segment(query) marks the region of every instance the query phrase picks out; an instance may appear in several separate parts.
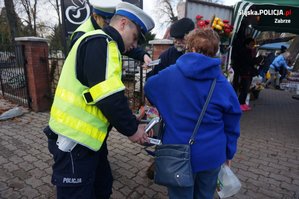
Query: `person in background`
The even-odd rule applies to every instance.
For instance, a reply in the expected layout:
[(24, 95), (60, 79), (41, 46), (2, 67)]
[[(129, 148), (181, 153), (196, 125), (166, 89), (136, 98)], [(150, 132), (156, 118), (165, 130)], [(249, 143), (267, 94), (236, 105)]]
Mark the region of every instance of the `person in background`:
[(156, 106), (165, 123), (163, 138), (162, 140), (163, 144), (187, 144), (192, 134), (208, 94), (211, 85), (214, 79), (217, 80), (215, 88), (209, 104), (195, 139), (195, 143), (191, 147), (191, 159), (194, 176), (194, 186), (186, 188), (174, 187), (168, 187), (168, 194), (170, 199), (212, 199), (216, 188), (218, 174), (223, 163), (230, 165), (235, 153), (237, 149), (237, 141), (240, 134), (240, 120), (242, 112), (235, 92), (233, 88), (223, 75), (220, 67), (221, 61), (219, 58), (214, 58), (218, 50), (219, 44), (219, 35), (211, 29), (195, 29), (186, 36), (186, 41), (187, 53), (178, 58), (175, 64), (161, 71), (156, 75), (149, 78), (145, 85), (145, 95), (152, 104)]
[[(116, 5), (122, 2), (121, 0), (111, 0), (107, 1), (101, 0), (89, 0), (89, 2), (93, 8), (92, 15), (82, 24), (75, 30), (71, 36), (71, 39), (70, 50), (74, 44), (81, 36), (87, 32), (99, 29), (103, 29), (105, 26), (109, 25), (110, 21), (113, 16), (115, 12)], [(140, 48), (132, 48), (122, 54), (124, 55), (134, 59), (144, 62), (147, 64), (151, 61), (152, 61), (148, 53), (143, 50)]]
[(266, 82), (266, 75), (269, 69), (270, 65), (273, 61), (275, 59), (275, 55), (273, 51), (271, 51), (266, 54), (268, 55), (266, 55), (262, 65), (261, 64), (261, 68), (259, 70), (259, 75), (263, 78), (263, 82)]
[(174, 38), (174, 46), (171, 47), (165, 51), (159, 56), (160, 62), (160, 64), (156, 65), (151, 71), (147, 73), (146, 77), (147, 79), (152, 76), (157, 74), (158, 72), (175, 63), (178, 58), (185, 53), (185, 38), (184, 40), (185, 35), (189, 33), (190, 31), (194, 29), (195, 26), (193, 21), (191, 19), (187, 18), (182, 18), (171, 25), (170, 30), (170, 36)]
[(246, 38), (248, 39), (245, 39), (243, 49), (241, 49), (240, 56), (238, 61), (239, 65), (240, 83), (240, 90), (239, 99), (240, 107), (242, 111), (247, 111), (251, 110), (251, 106), (250, 108), (246, 103), (246, 98), (249, 91), (252, 80), (252, 77), (258, 75), (258, 72), (256, 68), (255, 69), (255, 64), (259, 63), (261, 61), (260, 58), (256, 58), (255, 56), (254, 49), (255, 43), (254, 39), (250, 38)]
[[(280, 84), (284, 78), (285, 80), (285, 78), (287, 74), (287, 69), (285, 67), (281, 67), (279, 72), (280, 76), (279, 80), (280, 78)], [(286, 52), (287, 48), (286, 46), (282, 45), (281, 44), (280, 54), (284, 54), (282, 53)], [(287, 62), (288, 64), (288, 59)]]
[(123, 2), (117, 5), (115, 14), (112, 18), (109, 26), (102, 30), (95, 30), (86, 33), (78, 39), (72, 48), (64, 64), (55, 94), (54, 101), (51, 108), (49, 124), (44, 130), (48, 138), (48, 148), (54, 159), (52, 182), (56, 186), (57, 198), (88, 199), (109, 199), (112, 192), (112, 185), (113, 179), (107, 155), (108, 153), (106, 144), (109, 130), (114, 127), (117, 131), (126, 136), (133, 142), (141, 144), (148, 141), (148, 135), (144, 132), (145, 125), (141, 125), (131, 111), (124, 93), (125, 87), (121, 80), (121, 74), (122, 68), (120, 54), (136, 47), (138, 39), (147, 32), (154, 28), (154, 22), (150, 16), (132, 4)]
[(271, 85), (275, 87), (276, 89), (280, 89), (280, 75), (279, 70), (280, 72), (281, 68), (285, 68), (287, 70), (292, 70), (293, 68), (293, 66), (288, 66), (287, 61), (290, 55), (291, 54), (287, 51), (282, 54), (281, 54), (274, 59), (274, 60), (271, 64), (269, 70), (271, 77), (266, 83), (266, 85)]

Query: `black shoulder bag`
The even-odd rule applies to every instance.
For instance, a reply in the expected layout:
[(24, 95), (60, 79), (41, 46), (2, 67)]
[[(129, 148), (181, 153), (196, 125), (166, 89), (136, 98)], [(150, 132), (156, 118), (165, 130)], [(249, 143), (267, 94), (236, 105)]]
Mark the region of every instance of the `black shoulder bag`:
[(191, 166), (191, 160), (190, 156), (191, 146), (194, 142), (197, 132), (203, 118), (215, 87), (216, 81), (215, 78), (212, 84), (207, 98), (200, 115), (195, 128), (191, 137), (188, 144), (164, 144), (156, 146), (155, 157), (155, 167), (154, 182), (160, 185), (178, 187), (190, 187), (194, 184), (192, 167)]

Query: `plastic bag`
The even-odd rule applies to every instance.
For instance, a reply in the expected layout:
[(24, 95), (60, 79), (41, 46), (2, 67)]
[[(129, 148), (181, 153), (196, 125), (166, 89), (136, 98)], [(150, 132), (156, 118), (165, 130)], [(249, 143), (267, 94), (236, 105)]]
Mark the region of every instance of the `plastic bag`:
[(0, 120), (5, 120), (19, 116), (23, 114), (23, 112), (21, 108), (17, 107), (16, 107), (14, 108), (13, 108), (5, 112), (0, 115)]
[(240, 190), (241, 186), (241, 184), (239, 180), (236, 176), (228, 166), (224, 164), (224, 165), (221, 166), (221, 169), (218, 175), (217, 190), (217, 192), (220, 198), (226, 198), (234, 195)]

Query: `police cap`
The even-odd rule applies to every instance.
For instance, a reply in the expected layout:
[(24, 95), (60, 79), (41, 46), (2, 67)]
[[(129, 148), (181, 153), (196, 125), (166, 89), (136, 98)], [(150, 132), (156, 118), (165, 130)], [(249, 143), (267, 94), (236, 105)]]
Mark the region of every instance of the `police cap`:
[(123, 16), (127, 18), (136, 24), (140, 29), (142, 34), (144, 34), (148, 32), (154, 28), (155, 24), (152, 18), (140, 8), (132, 4), (125, 2), (120, 2), (116, 7), (116, 12), (115, 14)]
[(89, 2), (93, 8), (93, 12), (97, 14), (98, 15), (102, 16), (103, 18), (110, 19), (112, 18), (115, 12), (116, 6), (121, 2), (123, 2), (120, 0), (89, 0)]

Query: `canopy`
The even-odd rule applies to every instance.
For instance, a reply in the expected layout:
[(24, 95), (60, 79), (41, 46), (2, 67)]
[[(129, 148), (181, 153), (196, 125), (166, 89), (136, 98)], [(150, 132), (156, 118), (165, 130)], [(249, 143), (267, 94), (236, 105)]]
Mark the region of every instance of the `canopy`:
[(259, 49), (272, 50), (280, 50), (281, 48), (281, 46), (286, 46), (284, 47), (289, 48), (289, 45), (291, 45), (287, 42), (278, 42), (274, 43), (269, 43), (259, 46)]
[(299, 7), (299, 1), (293, 0), (248, 0), (251, 2), (257, 4), (274, 4), (282, 6), (290, 6)]
[(248, 1), (243, 1), (237, 2), (234, 8), (233, 20), (234, 22), (234, 30), (238, 31), (242, 23), (249, 25), (254, 29), (258, 31), (266, 31), (287, 32), (297, 34), (299, 34), (299, 0), (250, 0)]
[(290, 33), (299, 34), (299, 0), (248, 0), (246, 1), (241, 1), (237, 2), (234, 6), (233, 19), (234, 32), (232, 36), (231, 43), (234, 48), (230, 48), (229, 58), (228, 61), (229, 61), (228, 66), (232, 65), (231, 64), (231, 60), (236, 58), (238, 56), (238, 52), (242, 47), (245, 37), (249, 37), (255, 38), (263, 31), (268, 31), (283, 32)]

